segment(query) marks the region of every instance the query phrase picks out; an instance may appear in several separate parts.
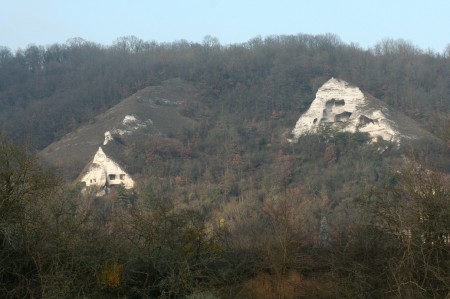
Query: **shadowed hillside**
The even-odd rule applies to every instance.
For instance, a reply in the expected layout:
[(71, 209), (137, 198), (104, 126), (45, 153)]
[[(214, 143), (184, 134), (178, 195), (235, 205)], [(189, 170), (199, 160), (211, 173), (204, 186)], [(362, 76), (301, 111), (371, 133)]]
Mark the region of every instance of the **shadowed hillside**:
[[(248, 43), (223, 46), (211, 39), (202, 44), (181, 41), (163, 44), (126, 37), (107, 47), (78, 39), (46, 47), (32, 46), (16, 53), (0, 48), (0, 266), (0, 297), (10, 298), (446, 298), (450, 292), (450, 177), (449, 124), (450, 56), (423, 51), (404, 41), (384, 40), (368, 51), (345, 43), (333, 35), (296, 35), (251, 39)], [(324, 84), (334, 76), (362, 92), (339, 93), (346, 98), (327, 97), (308, 121), (318, 128), (298, 135), (295, 142), (287, 141), (298, 119), (308, 114)], [(407, 136), (398, 143), (392, 139), (372, 138), (369, 131), (358, 130), (365, 125), (375, 127), (384, 120)], [(354, 101), (353, 94), (365, 95), (364, 112), (352, 119)], [(358, 121), (357, 130), (341, 130), (348, 121)], [(114, 173), (101, 166), (107, 162)], [(14, 145), (25, 137), (25, 145)], [(98, 177), (102, 178), (102, 186), (95, 184)], [(90, 168), (89, 177), (80, 182)]]
[(133, 139), (145, 139), (152, 135), (158, 136), (163, 135), (169, 135), (173, 137), (179, 137), (187, 130), (191, 130), (198, 125), (196, 121), (183, 116), (179, 113), (185, 105), (195, 97), (195, 88), (179, 79), (167, 80), (161, 85), (144, 88), (95, 118), (88, 124), (82, 126), (73, 132), (46, 147), (40, 155), (43, 159), (59, 169), (70, 178), (74, 179), (93, 156), (100, 145), (104, 143), (106, 132), (116, 129), (120, 130), (120, 126), (126, 116), (134, 116), (139, 120), (147, 123), (145, 127), (136, 129), (124, 134), (120, 132), (113, 137), (117, 138), (119, 143), (125, 143), (133, 132)]

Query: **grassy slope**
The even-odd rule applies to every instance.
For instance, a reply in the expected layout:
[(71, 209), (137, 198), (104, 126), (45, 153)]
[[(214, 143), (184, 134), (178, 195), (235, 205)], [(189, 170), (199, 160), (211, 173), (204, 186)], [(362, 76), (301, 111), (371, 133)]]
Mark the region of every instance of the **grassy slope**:
[[(181, 134), (183, 128), (189, 128), (195, 126), (195, 121), (182, 116), (179, 112), (179, 106), (185, 101), (193, 97), (195, 89), (190, 85), (180, 80), (173, 79), (165, 82), (160, 86), (150, 86), (143, 89), (122, 101), (104, 113), (98, 116), (90, 123), (79, 128), (75, 131), (65, 136), (60, 140), (53, 143), (40, 152), (40, 156), (46, 161), (61, 170), (65, 177), (73, 178), (77, 175), (93, 156), (98, 148), (104, 142), (104, 133), (118, 126), (126, 115), (136, 115), (140, 120), (144, 121), (151, 119), (157, 132), (176, 135)], [(163, 99), (173, 102), (180, 102), (180, 105), (164, 104)]]

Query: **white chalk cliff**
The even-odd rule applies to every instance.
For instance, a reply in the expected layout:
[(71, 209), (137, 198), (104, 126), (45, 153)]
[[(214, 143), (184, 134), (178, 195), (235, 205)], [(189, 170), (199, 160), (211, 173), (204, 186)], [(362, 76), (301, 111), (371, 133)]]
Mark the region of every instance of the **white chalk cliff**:
[[(83, 182), (88, 186), (96, 186), (100, 188), (105, 189), (110, 186), (123, 184), (126, 189), (134, 188), (134, 182), (130, 175), (124, 170), (111, 158), (106, 155), (102, 147), (100, 145), (92, 161), (87, 165), (86, 169), (82, 175), (81, 180)], [(112, 142), (114, 142), (115, 137), (134, 134), (133, 133), (138, 130), (150, 126), (154, 123), (150, 119), (143, 121), (139, 120), (136, 115), (126, 115), (118, 126), (104, 133), (104, 137), (103, 146), (105, 147)], [(100, 192), (99, 194), (105, 194)]]
[(399, 130), (397, 124), (389, 118), (389, 112), (387, 108), (378, 104), (374, 104), (374, 100), (367, 97), (362, 93), (358, 87), (352, 86), (348, 83), (342, 80), (332, 78), (321, 86), (317, 92), (315, 98), (310, 107), (305, 113), (300, 116), (292, 133), (294, 137), (290, 141), (296, 142), (301, 135), (312, 133), (317, 133), (321, 125), (327, 124), (341, 131), (354, 133), (359, 132), (368, 133), (372, 140), (375, 141), (379, 138), (399, 144), (401, 138), (410, 138), (410, 136), (402, 135)]
[(134, 182), (130, 175), (123, 170), (120, 166), (106, 155), (100, 146), (86, 172), (81, 179), (82, 182), (85, 182), (86, 186), (97, 186), (101, 188), (106, 186), (117, 185), (123, 184), (125, 188), (129, 189), (134, 186)]
[(134, 115), (126, 115), (119, 126), (115, 128), (110, 131), (106, 131), (105, 134), (105, 139), (103, 145), (107, 144), (111, 141), (113, 141), (113, 135), (117, 136), (130, 135), (134, 132), (140, 129), (145, 128), (153, 124), (152, 120), (151, 119), (145, 120), (147, 121), (142, 121), (139, 119)]
[[(106, 188), (110, 186), (123, 184), (126, 189), (134, 188), (134, 182), (130, 175), (124, 170), (111, 158), (106, 155), (101, 146), (100, 145), (92, 161), (88, 165), (81, 178), (81, 181), (85, 183), (87, 187), (90, 186), (96, 186), (100, 188)], [(104, 133), (104, 137), (103, 146), (107, 146), (110, 142), (114, 142), (114, 136), (132, 135), (135, 131), (153, 124), (153, 122), (149, 119), (144, 122), (140, 120), (134, 115), (126, 115), (118, 127)]]

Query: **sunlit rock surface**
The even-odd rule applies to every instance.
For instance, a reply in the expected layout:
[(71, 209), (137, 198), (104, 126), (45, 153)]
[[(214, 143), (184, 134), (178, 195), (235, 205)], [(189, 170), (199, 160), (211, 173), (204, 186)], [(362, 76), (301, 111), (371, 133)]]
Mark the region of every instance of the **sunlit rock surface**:
[(123, 170), (118, 164), (106, 155), (100, 146), (93, 159), (89, 164), (87, 169), (81, 179), (82, 182), (85, 182), (86, 186), (97, 186), (101, 188), (110, 186), (115, 185), (119, 185), (123, 184), (125, 188), (129, 189), (134, 187), (134, 182), (130, 175)]
[(353, 133), (357, 131), (370, 134), (372, 141), (376, 141), (379, 138), (397, 143), (400, 143), (401, 138), (411, 138), (411, 136), (401, 134), (397, 124), (389, 118), (389, 112), (387, 108), (374, 101), (374, 99), (370, 99), (363, 94), (358, 87), (353, 86), (342, 80), (332, 78), (321, 86), (316, 94), (316, 96), (310, 107), (298, 120), (295, 127), (292, 132), (293, 136), (291, 141), (295, 142), (302, 135), (310, 133), (317, 133), (321, 125), (328, 124), (341, 131)]
[(111, 141), (113, 141), (115, 135), (116, 136), (130, 135), (134, 132), (140, 129), (145, 128), (153, 124), (151, 119), (145, 120), (147, 121), (142, 121), (134, 115), (126, 115), (123, 119), (119, 126), (109, 131), (105, 131), (105, 137), (103, 145), (107, 145)]
[[(130, 175), (126, 172), (111, 158), (107, 156), (101, 147), (99, 147), (92, 161), (87, 166), (81, 177), (81, 181), (85, 182), (86, 186), (98, 186), (100, 189), (114, 185), (119, 185), (123, 184), (126, 189), (134, 188), (134, 182)], [(133, 134), (135, 131), (153, 124), (153, 122), (149, 119), (144, 122), (140, 120), (134, 115), (126, 115), (121, 122), (119, 126), (104, 133), (103, 147), (114, 141), (114, 137)]]

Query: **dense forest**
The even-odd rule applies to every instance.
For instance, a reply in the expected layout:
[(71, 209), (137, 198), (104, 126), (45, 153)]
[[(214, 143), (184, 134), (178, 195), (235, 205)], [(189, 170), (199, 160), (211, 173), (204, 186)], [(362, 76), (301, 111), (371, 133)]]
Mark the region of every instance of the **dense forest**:
[(346, 45), (335, 35), (298, 35), (255, 38), (244, 44), (222, 46), (215, 38), (205, 37), (203, 44), (181, 41), (170, 43), (145, 42), (133, 36), (120, 38), (111, 46), (103, 46), (77, 38), (71, 39), (65, 44), (56, 44), (45, 47), (33, 45), (13, 53), (7, 48), (0, 46), (0, 123), (4, 131), (15, 140), (29, 137), (36, 148), (41, 148), (71, 131), (142, 87), (156, 84), (170, 78), (180, 78), (203, 86), (203, 102), (216, 112), (239, 112), (243, 118), (260, 120), (269, 118), (273, 111), (296, 111), (295, 117), (307, 108), (313, 99), (316, 89), (328, 78), (334, 76), (348, 81), (407, 114), (435, 134), (447, 138), (443, 129), (448, 128), (450, 61), (448, 52), (441, 54), (424, 51), (407, 42), (400, 40), (385, 40), (366, 51), (355, 45)]
[[(444, 53), (424, 51), (405, 41), (386, 39), (368, 50), (344, 43), (335, 35), (300, 35), (253, 38), (245, 44), (221, 45), (217, 39), (207, 36), (202, 44), (185, 41), (166, 43), (146, 42), (132, 36), (120, 38), (109, 47), (77, 38), (45, 47), (32, 45), (15, 53), (0, 46), (0, 297), (12, 298), (447, 298), (450, 293), (450, 48)], [(115, 148), (122, 163), (137, 180), (137, 186), (129, 191), (118, 185), (103, 197), (97, 197), (95, 188), (86, 188), (38, 159), (36, 153), (65, 134), (73, 131), (142, 88), (157, 85), (174, 78), (195, 86), (196, 94), (177, 108), (179, 114), (195, 121), (199, 125), (175, 133), (130, 137)], [(412, 118), (437, 138), (427, 140), (410, 140), (398, 146), (381, 140), (372, 144), (365, 133), (350, 134), (323, 127), (321, 134), (301, 136), (298, 143), (288, 143), (285, 136), (293, 127), (300, 114), (308, 109), (318, 88), (331, 77), (342, 78)]]

